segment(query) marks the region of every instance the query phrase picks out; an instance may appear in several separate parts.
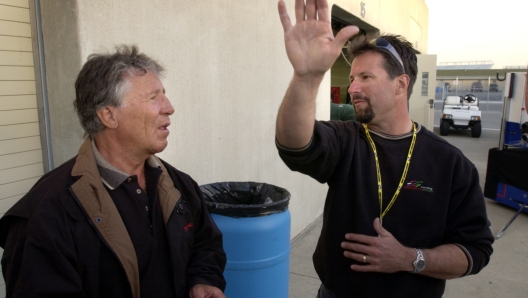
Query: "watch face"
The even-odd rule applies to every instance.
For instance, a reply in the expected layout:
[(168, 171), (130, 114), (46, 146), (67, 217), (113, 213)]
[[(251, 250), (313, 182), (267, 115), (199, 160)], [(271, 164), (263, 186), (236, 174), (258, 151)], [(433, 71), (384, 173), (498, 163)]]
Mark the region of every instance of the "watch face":
[(419, 260), (416, 265), (417, 270), (419, 270), (420, 271), (424, 269), (425, 265), (425, 261), (423, 260)]

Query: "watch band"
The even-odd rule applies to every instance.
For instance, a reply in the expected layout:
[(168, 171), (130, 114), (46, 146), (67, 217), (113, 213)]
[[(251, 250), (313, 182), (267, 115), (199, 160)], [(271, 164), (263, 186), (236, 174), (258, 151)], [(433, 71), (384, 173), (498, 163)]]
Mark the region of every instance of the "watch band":
[(422, 271), (425, 267), (425, 260), (423, 254), (421, 250), (417, 248), (415, 248), (417, 255), (416, 259), (413, 263), (414, 267), (413, 273), (418, 273)]

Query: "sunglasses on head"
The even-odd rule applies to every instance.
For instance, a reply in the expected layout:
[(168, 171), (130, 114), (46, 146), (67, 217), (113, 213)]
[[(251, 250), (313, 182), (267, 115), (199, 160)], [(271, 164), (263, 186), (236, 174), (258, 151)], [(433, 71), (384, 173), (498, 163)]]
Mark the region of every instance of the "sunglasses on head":
[(381, 48), (386, 50), (400, 63), (402, 70), (403, 74), (406, 74), (404, 65), (400, 56), (394, 47), (386, 40), (382, 38), (376, 38), (375, 43), (376, 47)]

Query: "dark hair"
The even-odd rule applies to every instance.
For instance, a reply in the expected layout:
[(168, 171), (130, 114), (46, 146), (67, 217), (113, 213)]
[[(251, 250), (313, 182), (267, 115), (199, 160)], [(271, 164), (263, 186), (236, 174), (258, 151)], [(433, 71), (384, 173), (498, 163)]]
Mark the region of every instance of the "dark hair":
[[(413, 48), (412, 44), (400, 35), (384, 35), (377, 37), (384, 39), (391, 44), (400, 56), (404, 65), (405, 72), (410, 78), (410, 80), (407, 92), (408, 99), (410, 98), (417, 76), (418, 69), (417, 64), (416, 50)], [(384, 59), (383, 66), (391, 80), (400, 75), (403, 74), (401, 65), (397, 59), (387, 50), (376, 46), (376, 44), (370, 42), (366, 39), (363, 40), (349, 43), (349, 47), (348, 49), (352, 60), (356, 57), (368, 52), (373, 52), (380, 53)]]
[(165, 69), (158, 62), (144, 54), (140, 53), (137, 46), (120, 45), (116, 47), (116, 52), (111, 54), (91, 54), (81, 70), (75, 83), (76, 95), (74, 105), (85, 133), (93, 137), (100, 133), (104, 128), (97, 114), (99, 109), (109, 106), (117, 107), (121, 106), (123, 97), (131, 87), (127, 76), (144, 75), (148, 71), (152, 71), (157, 77), (162, 77)]

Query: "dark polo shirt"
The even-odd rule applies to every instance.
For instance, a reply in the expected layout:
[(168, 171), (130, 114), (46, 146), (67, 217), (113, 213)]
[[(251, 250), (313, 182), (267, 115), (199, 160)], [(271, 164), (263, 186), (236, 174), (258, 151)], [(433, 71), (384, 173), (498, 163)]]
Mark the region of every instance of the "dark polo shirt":
[[(121, 171), (110, 164), (101, 156), (93, 142), (92, 143), (93, 149), (100, 175), (105, 186), (115, 204), (126, 227), (134, 247), (137, 257), (140, 279), (140, 297), (176, 297), (172, 281), (172, 270), (170, 266), (170, 257), (163, 218), (158, 199), (157, 186), (162, 170), (156, 159), (151, 156), (145, 163), (146, 191), (139, 186), (137, 175), (130, 175)], [(108, 281), (108, 286), (112, 286), (111, 281), (115, 279), (118, 270), (114, 265), (117, 258), (108, 253), (106, 260), (102, 260), (101, 266), (106, 267), (102, 272), (102, 279)], [(101, 289), (101, 293), (111, 293), (110, 289)]]

